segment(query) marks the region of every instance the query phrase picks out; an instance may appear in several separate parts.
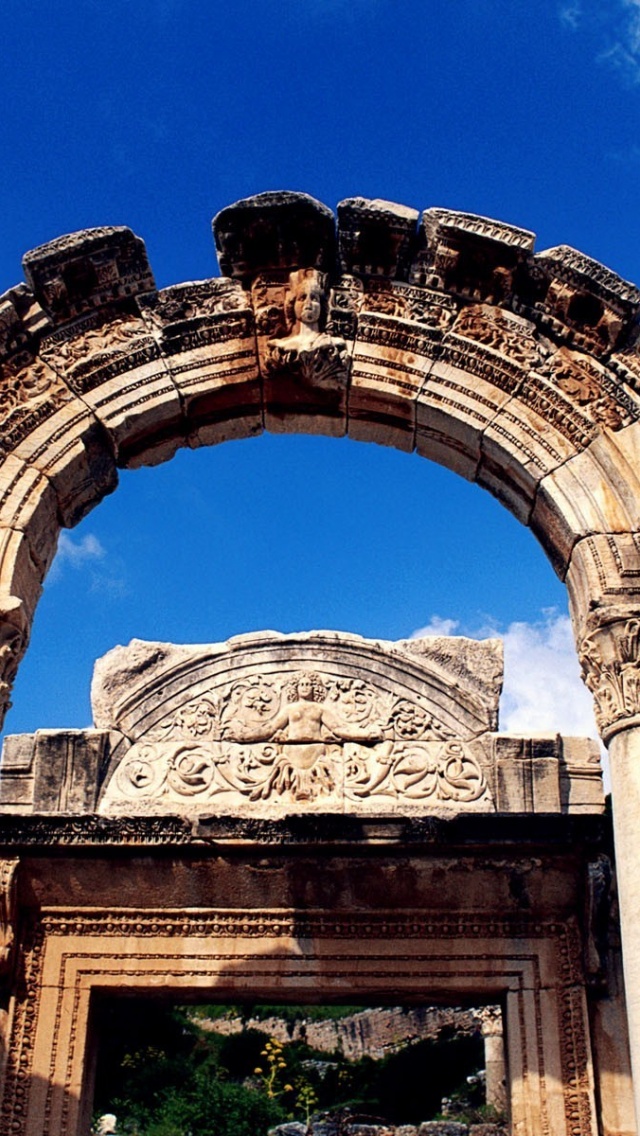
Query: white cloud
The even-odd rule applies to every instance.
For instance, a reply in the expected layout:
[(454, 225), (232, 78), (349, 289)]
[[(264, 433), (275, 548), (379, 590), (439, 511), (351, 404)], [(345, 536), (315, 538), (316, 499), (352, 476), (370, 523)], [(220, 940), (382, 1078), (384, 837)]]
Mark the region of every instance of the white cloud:
[(578, 27), (582, 17), (583, 12), (580, 0), (569, 0), (569, 2), (561, 5), (559, 9), (559, 16), (562, 23), (566, 26), (574, 30)]
[(480, 628), (462, 628), (460, 621), (433, 616), (428, 625), (413, 633), (413, 637), (456, 634), (467, 634), (476, 638), (499, 636), (504, 641), (505, 663), (504, 685), (501, 702), (500, 727), (503, 731), (525, 734), (548, 731), (569, 735), (597, 737), (591, 697), (581, 679), (569, 616), (550, 609), (544, 612), (539, 620), (531, 622), (520, 621), (511, 623), (503, 630), (497, 621), (487, 619)]
[(442, 618), (437, 615), (433, 615), (429, 623), (424, 627), (417, 630), (412, 633), (411, 638), (421, 638), (452, 635), (458, 632), (460, 625), (459, 620)]
[(126, 567), (120, 557), (107, 552), (97, 537), (90, 532), (77, 540), (64, 531), (60, 535), (57, 552), (47, 579), (47, 584), (55, 584), (64, 576), (68, 569), (83, 572), (84, 587), (90, 592), (103, 594), (110, 599), (118, 599), (129, 594)]
[(96, 536), (89, 533), (76, 541), (67, 533), (63, 531), (60, 535), (56, 554), (48, 580), (53, 581), (60, 577), (65, 565), (77, 570), (83, 568), (87, 565), (103, 559), (106, 555), (105, 550)]

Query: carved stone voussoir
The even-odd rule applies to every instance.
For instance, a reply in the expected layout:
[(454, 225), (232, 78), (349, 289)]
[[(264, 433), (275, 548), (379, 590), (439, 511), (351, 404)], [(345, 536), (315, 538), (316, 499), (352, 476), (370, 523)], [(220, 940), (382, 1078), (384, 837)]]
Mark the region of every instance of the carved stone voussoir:
[(84, 312), (127, 300), (139, 294), (155, 290), (155, 285), (147, 258), (144, 242), (125, 227), (104, 227), (73, 233), (59, 238), (26, 253), (23, 260), (26, 278), (43, 307), (57, 323), (65, 322)]
[(560, 246), (535, 255), (531, 266), (532, 276), (544, 281), (543, 294), (534, 305), (552, 332), (566, 339), (568, 328), (570, 342), (577, 347), (598, 355), (608, 353), (621, 343), (629, 332), (640, 309), (640, 293), (636, 287), (622, 279), (603, 265), (568, 246)]
[(72, 392), (44, 360), (35, 358), (27, 352), (21, 352), (0, 366), (0, 452), (10, 453), (30, 434), (51, 417), (53, 413), (73, 398)]
[[(208, 280), (179, 284), (139, 298), (138, 306), (144, 320), (154, 332), (161, 335), (164, 349), (173, 352), (207, 344), (206, 330), (210, 323), (218, 324), (214, 317), (231, 316), (241, 311), (251, 310), (250, 294), (243, 289), (238, 281), (225, 278), (213, 278)], [(199, 331), (203, 338), (196, 338)]]
[(70, 387), (80, 394), (85, 394), (103, 382), (140, 364), (152, 361), (158, 357), (159, 351), (141, 318), (122, 314), (106, 320), (103, 315), (97, 313), (85, 317), (64, 330), (52, 333), (43, 340), (40, 354), (42, 359), (63, 374)]
[(640, 725), (640, 612), (625, 618), (619, 618), (608, 623), (605, 613), (599, 614), (596, 627), (587, 634), (580, 645), (579, 656), (584, 680), (593, 695), (596, 720), (601, 735), (606, 742), (616, 733), (630, 726)]
[(475, 304), (463, 308), (454, 323), (452, 332), (456, 335), (480, 344), (502, 354), (519, 366), (527, 370), (538, 365), (544, 354), (544, 348), (535, 335), (535, 327), (531, 322), (504, 310), (487, 304)]
[[(492, 753), (486, 730), (494, 724), (501, 674), (498, 646), (490, 640), (470, 656), (466, 640), (427, 640), (419, 645), (369, 642), (358, 637), (315, 633), (305, 636), (248, 636), (209, 648), (171, 648), (166, 645), (133, 643), (129, 648), (119, 648), (97, 664), (92, 695), (97, 723), (119, 729), (132, 744), (115, 752), (100, 808), (103, 813), (208, 811), (234, 813), (317, 811), (344, 812), (448, 812), (465, 808), (495, 810), (484, 768)], [(481, 663), (482, 679), (471, 679), (470, 658)]]
[(41, 357), (62, 376), (65, 382), (94, 412), (96, 417), (108, 431), (119, 465), (154, 464), (173, 455), (184, 436), (182, 408), (177, 389), (161, 354), (160, 346), (141, 317), (121, 310), (105, 318), (105, 312), (91, 313), (47, 336), (42, 342)]
[(552, 354), (543, 366), (543, 373), (549, 376), (556, 386), (575, 403), (584, 409), (592, 420), (600, 426), (616, 431), (640, 418), (640, 406), (629, 394), (614, 374), (593, 358), (563, 347)]
[(379, 276), (402, 280), (406, 279), (417, 240), (418, 211), (404, 206), (380, 200), (369, 200), (362, 198), (350, 198), (338, 204), (338, 243), (340, 264), (343, 272)]
[(289, 271), (306, 266), (316, 267), (321, 270), (332, 270), (335, 260), (335, 219), (331, 210), (307, 194), (291, 192), (268, 192), (238, 201), (224, 209), (213, 218), (212, 226), (222, 275), (249, 281), (258, 274), (279, 269)]
[(436, 208), (425, 210), (422, 218), (418, 252), (409, 277), (412, 283), (425, 285), (480, 301), (506, 303), (512, 298), (518, 266), (523, 263), (533, 250), (535, 236), (528, 231), (483, 217)]

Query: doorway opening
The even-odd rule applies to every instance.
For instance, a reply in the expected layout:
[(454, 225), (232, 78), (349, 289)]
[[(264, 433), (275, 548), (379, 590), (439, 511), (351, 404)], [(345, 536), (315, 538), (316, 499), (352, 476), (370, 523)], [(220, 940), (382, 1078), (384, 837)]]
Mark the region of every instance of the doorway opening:
[(504, 1047), (501, 1006), (290, 1004), (242, 1003), (188, 1004), (146, 999), (97, 997), (93, 1016), (96, 1047), (93, 1131), (128, 1136), (264, 1136), (273, 1131), (280, 1136), (414, 1136), (426, 1122), (457, 1122), (460, 1134), (476, 1124), (495, 1123), (497, 1132), (507, 1131)]

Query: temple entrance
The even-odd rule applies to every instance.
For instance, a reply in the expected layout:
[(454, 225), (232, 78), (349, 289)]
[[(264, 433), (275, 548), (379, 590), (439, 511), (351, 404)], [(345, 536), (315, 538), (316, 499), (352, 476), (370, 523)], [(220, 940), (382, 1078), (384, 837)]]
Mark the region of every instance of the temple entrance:
[(448, 1118), (462, 1124), (501, 1122), (506, 1130), (506, 1083), (501, 1014), (500, 1007), (393, 1006), (283, 1005), (168, 1004), (156, 1001), (96, 1000), (94, 1027), (99, 1040), (93, 1115), (117, 1115), (116, 1131), (143, 1135), (169, 1126), (207, 1136), (266, 1136), (267, 1130), (294, 1123), (288, 1136), (299, 1136), (318, 1125), (332, 1125), (346, 1132), (364, 1124), (379, 1130), (418, 1128), (423, 1121)]

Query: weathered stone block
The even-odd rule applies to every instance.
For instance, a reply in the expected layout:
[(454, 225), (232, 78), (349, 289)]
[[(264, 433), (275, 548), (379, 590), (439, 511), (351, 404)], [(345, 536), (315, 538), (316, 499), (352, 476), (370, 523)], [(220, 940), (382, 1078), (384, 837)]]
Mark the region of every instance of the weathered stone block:
[(59, 528), (58, 501), (53, 487), (46, 476), (33, 466), (28, 466), (14, 454), (9, 454), (0, 465), (0, 528), (13, 528), (26, 534), (32, 555), (45, 575), (55, 554)]
[(532, 292), (540, 297), (525, 305), (532, 315), (537, 309), (544, 325), (557, 334), (567, 336), (568, 329), (570, 342), (597, 355), (607, 353), (623, 343), (633, 326), (640, 308), (640, 293), (637, 288), (601, 264), (569, 246), (559, 246), (537, 254), (533, 257), (529, 268), (533, 281)]
[(221, 273), (225, 276), (249, 280), (260, 273), (275, 269), (291, 270), (306, 267), (328, 270), (333, 269), (335, 262), (335, 218), (330, 209), (306, 194), (290, 192), (270, 192), (243, 199), (224, 209), (214, 217), (212, 224)]
[(25, 533), (14, 529), (0, 529), (0, 611), (5, 607), (3, 597), (12, 597), (11, 604), (21, 604), (30, 621), (42, 591), (42, 581), (44, 577), (44, 568), (37, 562)]
[(16, 445), (14, 453), (22, 461), (40, 471), (51, 483), (56, 493), (60, 521), (64, 527), (73, 527), (107, 494), (117, 487), (117, 471), (113, 453), (107, 433), (81, 400), (77, 399), (64, 404), (46, 420)]
[(423, 213), (420, 225), (418, 250), (410, 274), (410, 280), (414, 283), (428, 286), (480, 301), (506, 302), (513, 293), (516, 271), (533, 249), (535, 236), (527, 231), (483, 217), (439, 208), (430, 208)]
[(351, 198), (340, 202), (337, 208), (338, 220), (338, 247), (341, 272), (362, 275), (380, 275), (391, 279), (406, 280), (417, 242), (418, 211), (404, 206), (377, 199)]
[(108, 757), (109, 735), (108, 731), (90, 730), (40, 730), (35, 735), (34, 760), (34, 784), (33, 807), (36, 813), (91, 813), (95, 811), (102, 771)]
[(599, 742), (589, 738), (562, 737), (562, 754), (560, 764), (560, 797), (563, 811), (575, 814), (585, 812), (594, 813), (603, 812), (605, 807), (604, 793), (602, 782), (602, 769)]
[(540, 482), (530, 523), (531, 527), (540, 540), (557, 572), (563, 579), (574, 547), (578, 539), (595, 534), (621, 532), (633, 533), (640, 529), (640, 495), (635, 477), (619, 478), (616, 467), (620, 464), (617, 441), (601, 435), (586, 450), (576, 455)]
[(26, 279), (43, 308), (58, 325), (87, 311), (112, 305), (154, 290), (155, 285), (148, 261), (144, 242), (127, 227), (104, 227), (81, 231), (63, 236), (26, 253), (23, 260)]
[(640, 606), (640, 532), (622, 533), (598, 533), (579, 539), (573, 548), (566, 578), (573, 624), (578, 642), (587, 632), (587, 623), (592, 612), (622, 600)]
[(31, 734), (5, 736), (0, 764), (0, 806), (3, 812), (31, 812), (33, 803), (35, 742), (35, 735)]

